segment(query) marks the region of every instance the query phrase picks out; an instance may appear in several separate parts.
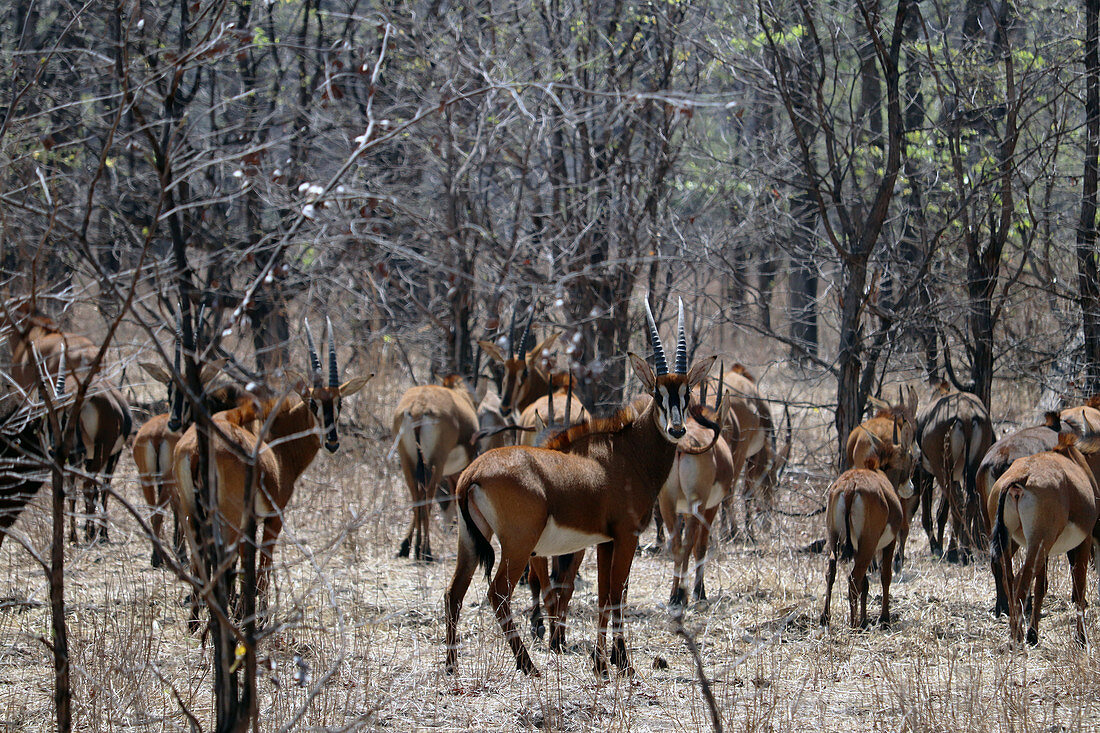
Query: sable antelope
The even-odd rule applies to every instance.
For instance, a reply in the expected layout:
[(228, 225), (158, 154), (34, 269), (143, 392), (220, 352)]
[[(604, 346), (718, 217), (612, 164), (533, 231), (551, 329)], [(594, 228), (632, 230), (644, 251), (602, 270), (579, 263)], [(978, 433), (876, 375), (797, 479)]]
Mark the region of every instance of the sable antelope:
[(1100, 423), (1100, 394), (1091, 398), (1084, 404), (1063, 409), (1057, 416), (1062, 430), (1072, 431), (1079, 439), (1094, 438), (1097, 434), (1097, 427)]
[(558, 333), (552, 334), (529, 351), (525, 351), (530, 335), (530, 330), (534, 316), (533, 309), (518, 343), (514, 338), (516, 325), (514, 315), (510, 331), (508, 356), (506, 357), (495, 343), (485, 340), (477, 342), (482, 350), (502, 366), (504, 371), (501, 387), (500, 397), (504, 415), (519, 414), (530, 404), (546, 394), (550, 379), (549, 372), (541, 368), (539, 361), (545, 351), (551, 347), (558, 337)]
[[(1022, 604), (1034, 580), (1030, 625), (1025, 635), (1029, 644), (1038, 644), (1037, 627), (1047, 586), (1047, 561), (1050, 554), (1068, 553), (1071, 567), (1073, 601), (1077, 607), (1076, 637), (1079, 644), (1085, 645), (1084, 617), (1087, 569), (1098, 513), (1100, 491), (1084, 457), (1075, 446), (1076, 435), (1064, 432), (1053, 450), (1017, 459), (994, 484), (990, 492), (988, 508), (994, 520), (991, 545), (994, 573), (1001, 575), (999, 586), (1011, 592), (1008, 608), (1013, 639), (1023, 641)], [(1018, 574), (1013, 577), (1012, 558), (1018, 545), (1025, 548), (1025, 558)], [(1100, 439), (1091, 438), (1081, 442), (1082, 449), (1094, 452), (1100, 447)]]
[(879, 409), (874, 417), (860, 424), (849, 434), (846, 446), (847, 465), (855, 467), (864, 466), (871, 456), (875, 457), (879, 469), (885, 474), (899, 496), (907, 495), (901, 500), (907, 521), (897, 539), (896, 551), (894, 555), (895, 570), (899, 570), (904, 560), (904, 550), (909, 531), (909, 525), (921, 498), (910, 489), (902, 489), (910, 483), (914, 463), (912, 449), (915, 433), (915, 418), (917, 406), (917, 397), (914, 388), (908, 387), (908, 400), (902, 400), (900, 393), (898, 403), (893, 405), (876, 397), (869, 397), (869, 402)]
[[(918, 412), (916, 438), (921, 456), (915, 480), (921, 495), (922, 519), (933, 554), (942, 555), (944, 527), (949, 510), (952, 518), (953, 539), (947, 557), (953, 560), (957, 555), (966, 563), (971, 546), (981, 541), (984, 531), (975, 480), (978, 465), (993, 442), (994, 434), (988, 411), (977, 396), (969, 392), (953, 391), (944, 381), (933, 392), (929, 400)], [(943, 496), (937, 518), (937, 531), (933, 533), (931, 505), (934, 483), (939, 485)]]
[[(982, 519), (987, 532), (991, 536), (993, 519), (989, 509), (989, 499), (994, 484), (1017, 459), (1052, 450), (1057, 446), (1061, 425), (1058, 412), (1047, 412), (1045, 418), (1045, 424), (1020, 430), (1002, 438), (994, 443), (983, 458), (976, 475), (976, 485), (981, 504)], [(995, 614), (1008, 613), (1007, 590), (1003, 587), (999, 559), (991, 562), (996, 591)]]
[[(28, 502), (35, 496), (47, 478), (46, 466), (52, 461), (46, 441), (47, 437), (46, 422), (42, 409), (18, 390), (3, 384), (0, 388), (0, 545)], [(65, 391), (65, 374), (62, 370), (56, 384), (54, 404), (57, 408), (59, 417), (63, 414), (61, 405)], [(64, 421), (59, 421), (59, 427), (64, 430)]]
[(823, 625), (829, 625), (832, 592), (838, 559), (854, 560), (848, 586), (851, 627), (867, 627), (868, 570), (877, 553), (881, 551), (880, 570), (882, 589), (882, 606), (879, 622), (884, 627), (890, 623), (889, 590), (893, 571), (892, 558), (897, 540), (908, 523), (900, 498), (885, 473), (879, 470), (878, 457), (892, 458), (891, 451), (902, 449), (900, 444), (879, 445), (875, 455), (868, 456), (863, 468), (848, 469), (829, 488), (827, 510), (827, 550), (829, 557), (826, 573), (826, 598), (819, 622)]
[(11, 375), (17, 385), (25, 392), (33, 391), (37, 383), (36, 370), (42, 369), (52, 382), (58, 379), (62, 353), (64, 353), (65, 371), (71, 387), (83, 383), (89, 369), (100, 349), (86, 337), (61, 331), (57, 323), (51, 318), (37, 311), (29, 299), (6, 310), (0, 308), (0, 329), (7, 330), (9, 347), (12, 361)]
[[(731, 493), (741, 468), (735, 461), (734, 453), (724, 438), (720, 437), (709, 450), (699, 453), (677, 450), (672, 467), (658, 497), (662, 517), (671, 540), (674, 568), (670, 604), (684, 605), (686, 592), (682, 586), (690, 559), (694, 553), (696, 569), (693, 599), (697, 601), (706, 599), (704, 572), (709, 535), (720, 505)], [(691, 451), (696, 451), (711, 443), (707, 426), (691, 418), (687, 423), (687, 433), (678, 443)], [(683, 534), (681, 538), (678, 525), (682, 525)], [(717, 419), (717, 410), (712, 414)]]
[[(583, 423), (590, 419), (588, 411), (580, 404), (572, 405), (577, 400), (573, 392), (572, 375), (567, 372), (553, 374), (548, 382), (546, 395), (532, 402), (521, 412), (518, 424), (523, 431), (520, 437), (520, 442), (525, 445), (533, 446), (541, 443), (540, 437), (547, 437), (549, 433), (556, 429), (566, 428)], [(564, 414), (555, 411), (555, 401), (560, 411), (564, 406)]]
[(509, 444), (509, 436), (505, 434), (507, 423), (504, 415), (503, 406), (499, 394), (495, 391), (490, 389), (485, 392), (477, 407), (478, 436), (477, 445), (479, 453)]
[[(98, 375), (90, 377), (88, 371), (100, 349), (85, 337), (61, 331), (55, 321), (34, 309), (29, 300), (0, 315), (0, 327), (7, 328), (12, 360), (12, 377), (25, 392), (31, 391), (36, 383), (35, 370), (42, 368), (51, 381), (57, 380), (61, 372), (78, 385), (90, 379), (80, 411), (74, 456), (85, 454), (84, 467), (87, 474), (83, 486), (86, 514), (85, 536), (87, 541), (107, 540), (107, 492), (110, 480), (133, 426), (128, 402), (117, 388)], [(70, 499), (70, 541), (77, 542), (75, 504), (75, 493)]]
[[(339, 449), (338, 423), (342, 399), (359, 391), (373, 376), (359, 377), (340, 383), (332, 325), (330, 320), (327, 327), (329, 348), (327, 383), (323, 382), (321, 367), (307, 321), (305, 326), (310, 362), (311, 382), (295, 378), (292, 391), (277, 398), (262, 400), (247, 397), (240, 406), (214, 415), (209, 449), (211, 474), (216, 486), (217, 512), (221, 536), (227, 545), (240, 551), (241, 533), (245, 516), (246, 481), (251, 467), (240, 455), (256, 456), (257, 486), (254, 509), (258, 525), (262, 525), (262, 539), (257, 569), (257, 598), (264, 601), (269, 583), (274, 546), (282, 529), (284, 513), (293, 493), (296, 482), (312, 462), (322, 445), (332, 454)], [(196, 542), (196, 473), (199, 461), (197, 428), (192, 424), (180, 438), (173, 453), (173, 469), (177, 485), (181, 514), (192, 542)], [(196, 576), (202, 577), (198, 554), (192, 546), (192, 563)], [(192, 594), (192, 621), (197, 621), (198, 597)]]
[[(742, 493), (745, 498), (745, 526), (748, 537), (753, 538), (753, 525), (760, 509), (754, 510), (754, 503), (770, 508), (774, 495), (779, 470), (789, 456), (791, 445), (789, 433), (786, 446), (777, 453), (774, 424), (768, 403), (762, 398), (753, 375), (742, 364), (736, 364), (720, 376), (719, 388), (723, 392), (722, 411), (723, 436), (734, 454), (734, 464), (745, 466), (741, 476)], [(728, 535), (733, 536), (736, 532), (736, 524), (731, 506), (727, 516)]]
[[(635, 372), (653, 398), (640, 413), (628, 407), (611, 419), (591, 421), (558, 434), (543, 448), (523, 446), (499, 448), (477, 458), (460, 476), (456, 494), (462, 518), (455, 572), (446, 594), (446, 670), (453, 674), (457, 661), (457, 624), (462, 600), (479, 563), (489, 575), (495, 560), (490, 538), (498, 536), (502, 559), (489, 588), (489, 600), (515, 657), (517, 668), (528, 674), (538, 674), (514, 622), (509, 598), (531, 555), (543, 557), (573, 553), (594, 543), (597, 547), (599, 623), (594, 658), (597, 673), (607, 673), (606, 628), (610, 617), (613, 636), (611, 663), (629, 672), (630, 668), (622, 627), (625, 589), (641, 529), (647, 524), (657, 495), (673, 463), (677, 442), (686, 432), (685, 420), (691, 406), (691, 388), (704, 379), (715, 358), (703, 359), (689, 370), (681, 304), (675, 370), (669, 374), (659, 336), (647, 302), (646, 307), (651, 342), (656, 356), (656, 374), (641, 357), (629, 354)], [(710, 421), (697, 410), (692, 413), (704, 426)], [(715, 441), (719, 437), (720, 425), (711, 423)], [(547, 603), (554, 624), (554, 603)]]
[(478, 430), (478, 420), (471, 393), (460, 376), (453, 375), (444, 379), (443, 386), (429, 385), (410, 388), (402, 396), (394, 413), (393, 426), (403, 473), (412, 499), (413, 514), (409, 528), (398, 553), (398, 557), (407, 557), (412, 549), (415, 560), (433, 561), (430, 543), (430, 512), (432, 500), (441, 481), (459, 473), (475, 458), (473, 439)]
[[(162, 545), (162, 527), (166, 512), (171, 507), (173, 522), (173, 548), (181, 561), (185, 558), (183, 527), (181, 522), (174, 476), (171, 467), (172, 455), (183, 429), (192, 423), (190, 400), (186, 399), (175, 377), (158, 364), (143, 362), (139, 365), (155, 379), (167, 385), (170, 412), (153, 416), (139, 429), (133, 443), (132, 452), (145, 501), (153, 510), (150, 522), (154, 537), (151, 563), (154, 568), (163, 566)], [(237, 385), (225, 384), (203, 393), (204, 407), (211, 415), (234, 407), (246, 393)], [(220, 364), (206, 364), (201, 371), (200, 380), (205, 386), (220, 368)], [(180, 360), (182, 346), (177, 337), (173, 371), (175, 375), (182, 375)]]

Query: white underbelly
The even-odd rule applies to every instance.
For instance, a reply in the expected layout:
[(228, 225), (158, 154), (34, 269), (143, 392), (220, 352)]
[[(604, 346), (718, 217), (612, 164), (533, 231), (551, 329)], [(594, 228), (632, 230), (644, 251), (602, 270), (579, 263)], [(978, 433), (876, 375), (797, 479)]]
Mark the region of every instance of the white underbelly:
[(1086, 536), (1085, 531), (1073, 523), (1068, 523), (1053, 545), (1050, 550), (1050, 554), (1061, 554), (1079, 546), (1084, 540)]
[(443, 476), (449, 476), (461, 472), (469, 463), (469, 457), (467, 451), (462, 447), (455, 447), (448, 455), (443, 472)]
[(609, 541), (611, 537), (601, 533), (592, 533), (558, 524), (553, 517), (549, 517), (545, 526), (533, 551), (536, 556), (551, 556), (569, 554), (594, 545)]
[(893, 542), (896, 536), (891, 524), (887, 523), (877, 544), (876, 551), (880, 551), (892, 542)]

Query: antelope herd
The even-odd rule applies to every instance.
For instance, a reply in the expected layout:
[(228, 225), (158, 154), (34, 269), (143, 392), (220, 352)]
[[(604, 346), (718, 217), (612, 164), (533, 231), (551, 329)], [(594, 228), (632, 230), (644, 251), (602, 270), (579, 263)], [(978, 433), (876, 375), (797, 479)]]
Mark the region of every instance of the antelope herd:
[[(643, 308), (653, 363), (632, 353), (625, 355), (643, 391), (610, 417), (595, 417), (577, 390), (573, 370), (556, 368), (557, 331), (533, 344), (534, 307), (517, 338), (518, 310), (507, 333), (478, 343), (495, 373), (496, 390), (474, 369), (472, 386), (457, 374), (404, 392), (393, 413), (393, 444), (410, 497), (411, 519), (397, 555), (431, 562), (430, 519), (435, 502), (458, 517), (457, 559), (445, 596), (445, 670), (453, 674), (459, 661), (459, 612), (478, 565), (488, 580), (488, 601), (521, 672), (538, 675), (512, 610), (512, 594), (525, 577), (532, 591), (531, 633), (562, 651), (569, 603), (586, 548), (596, 546), (598, 625), (592, 660), (597, 674), (632, 670), (622, 624), (630, 572), (642, 533), (656, 513), (673, 561), (670, 608), (686, 605), (688, 574), (695, 569), (692, 599), (705, 600), (704, 568), (710, 539), (725, 514), (726, 532), (753, 542), (791, 452), (791, 416), (786, 405), (787, 438), (780, 449), (771, 402), (740, 363), (711, 376), (715, 355), (689, 362), (683, 303), (678, 303), (675, 354), (670, 368), (648, 298)], [(152, 564), (192, 568), (192, 622), (210, 582), (202, 562), (197, 471), (209, 455), (208, 485), (216, 498), (216, 536), (232, 558), (242, 551), (246, 515), (261, 527), (256, 592), (263, 616), (274, 551), (297, 482), (323, 447), (338, 450), (341, 400), (359, 391), (373, 375), (340, 381), (333, 323), (326, 321), (327, 370), (323, 367), (307, 320), (303, 323), (309, 378), (288, 372), (282, 388), (211, 382), (227, 362), (209, 361), (199, 375), (199, 394), (187, 387), (181, 356), (196, 355), (177, 328), (171, 368), (146, 360), (141, 367), (167, 390), (168, 412), (149, 418), (133, 436), (131, 410), (119, 386), (105, 376), (105, 349), (59, 325), (27, 300), (0, 309), (0, 331), (6, 336), (11, 365), (0, 388), (0, 543), (44, 481), (71, 404), (78, 401), (70, 458), (83, 464), (86, 542), (107, 542), (107, 484), (127, 443), (131, 446), (142, 492), (150, 513)], [(1011, 639), (1035, 644), (1051, 553), (1069, 556), (1078, 643), (1085, 643), (1086, 576), (1095, 541), (1100, 544), (1100, 398), (1045, 415), (1043, 423), (997, 438), (987, 406), (949, 371), (953, 384), (937, 383), (922, 406), (913, 386), (898, 391), (896, 402), (869, 397), (876, 412), (847, 435), (844, 469), (824, 494), (825, 593), (820, 623), (827, 626), (838, 562), (852, 561), (848, 590), (851, 625), (867, 626), (868, 574), (876, 561), (883, 589), (879, 624), (890, 624), (890, 585), (905, 560), (905, 543), (919, 507), (932, 552), (966, 564), (987, 541), (996, 589), (995, 613), (1008, 615)], [(176, 523), (170, 547), (160, 536), (168, 516)], [(745, 499), (743, 530), (738, 530), (734, 502)], [(200, 422), (209, 450), (201, 451)], [(77, 541), (74, 509), (70, 540)]]

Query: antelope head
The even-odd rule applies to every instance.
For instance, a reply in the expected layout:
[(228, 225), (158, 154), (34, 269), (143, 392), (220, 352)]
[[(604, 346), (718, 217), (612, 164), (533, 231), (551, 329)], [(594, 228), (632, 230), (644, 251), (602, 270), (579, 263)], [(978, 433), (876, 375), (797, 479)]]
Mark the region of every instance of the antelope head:
[(544, 352), (552, 346), (558, 337), (558, 333), (552, 334), (527, 352), (527, 345), (530, 338), (530, 331), (535, 313), (533, 307), (520, 338), (516, 340), (516, 316), (514, 312), (509, 335), (509, 352), (506, 357), (497, 344), (490, 341), (479, 341), (478, 344), (489, 357), (501, 365), (504, 371), (500, 391), (502, 411), (506, 414), (511, 412), (530, 395), (533, 374), (538, 374), (543, 382), (547, 377), (539, 366), (540, 359)]
[[(679, 301), (678, 326), (678, 341), (674, 369), (670, 375), (657, 328), (647, 298), (645, 303), (650, 340), (655, 356), (655, 371), (651, 369), (645, 360), (633, 353), (629, 354), (634, 371), (653, 398), (654, 418), (661, 434), (671, 443), (677, 443), (686, 433), (686, 419), (691, 406), (692, 388), (704, 380), (717, 356), (712, 356), (699, 361), (688, 369), (683, 303)], [(715, 432), (715, 440), (720, 430), (719, 426), (698, 414), (695, 418)]]
[(321, 426), (325, 450), (334, 453), (339, 449), (339, 438), (337, 428), (341, 407), (342, 398), (358, 392), (374, 375), (353, 378), (340, 384), (335, 344), (331, 320), (326, 317), (327, 326), (328, 356), (327, 380), (322, 374), (322, 366), (316, 350), (312, 334), (307, 319), (305, 325), (310, 364), (310, 381), (307, 385), (303, 380), (299, 380), (298, 390), (304, 402), (308, 402), (311, 411), (317, 424)]

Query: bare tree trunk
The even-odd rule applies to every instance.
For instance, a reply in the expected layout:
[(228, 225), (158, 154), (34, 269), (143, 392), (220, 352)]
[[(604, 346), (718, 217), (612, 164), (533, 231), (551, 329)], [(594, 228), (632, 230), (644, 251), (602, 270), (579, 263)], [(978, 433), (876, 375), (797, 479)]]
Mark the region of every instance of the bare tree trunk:
[(1084, 54), (1086, 95), (1085, 105), (1086, 135), (1083, 167), (1083, 178), (1080, 216), (1076, 236), (1076, 256), (1078, 267), (1078, 300), (1081, 311), (1086, 367), (1084, 390), (1085, 394), (1094, 394), (1100, 391), (1100, 276), (1098, 272), (1097, 232), (1096, 227), (1098, 160), (1100, 153), (1100, 53), (1098, 49), (1098, 17), (1100, 13), (1100, 0), (1084, 0), (1086, 27)]

